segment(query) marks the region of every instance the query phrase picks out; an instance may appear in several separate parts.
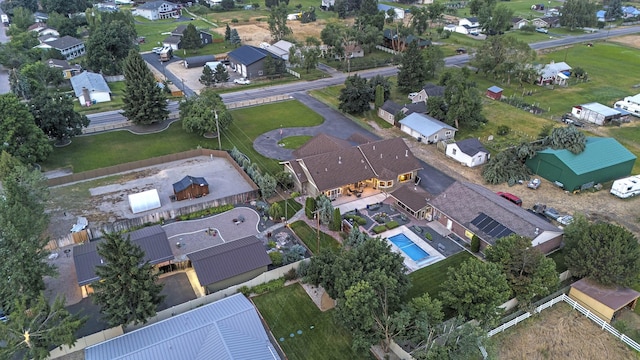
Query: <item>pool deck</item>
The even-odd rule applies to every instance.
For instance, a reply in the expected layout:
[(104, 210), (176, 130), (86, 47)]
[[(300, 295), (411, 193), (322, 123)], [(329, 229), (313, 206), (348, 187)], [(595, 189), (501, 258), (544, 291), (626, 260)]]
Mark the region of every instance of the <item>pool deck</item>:
[(441, 253), (434, 248), (426, 241), (417, 235), (405, 226), (401, 226), (394, 229), (389, 230), (379, 234), (383, 238), (388, 238), (399, 234), (403, 234), (419, 247), (425, 251), (430, 255), (427, 259), (419, 262), (414, 261), (394, 244), (388, 240), (387, 241), (391, 246), (393, 250), (401, 254), (404, 258), (404, 263), (408, 270), (412, 272), (437, 262), (446, 258)]

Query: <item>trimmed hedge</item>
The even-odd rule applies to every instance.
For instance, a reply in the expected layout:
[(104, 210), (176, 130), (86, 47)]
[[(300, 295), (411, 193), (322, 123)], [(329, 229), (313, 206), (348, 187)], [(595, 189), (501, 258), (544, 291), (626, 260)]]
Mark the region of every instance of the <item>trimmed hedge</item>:
[(399, 225), (400, 224), (396, 221), (394, 220), (385, 224), (386, 228), (390, 230), (391, 229), (397, 228)]
[(356, 215), (345, 215), (344, 218), (352, 220), (359, 225), (366, 225), (367, 221), (366, 219), (360, 216)]
[(194, 213), (179, 216), (177, 220), (186, 220), (197, 219), (206, 216), (218, 214), (226, 212), (233, 209), (234, 207), (231, 203), (226, 205), (218, 206), (194, 212)]
[(251, 294), (259, 295), (267, 292), (274, 291), (283, 287), (286, 281), (284, 277), (279, 278), (260, 285), (250, 288), (246, 286), (241, 287), (238, 291), (247, 296)]
[(374, 233), (378, 234), (387, 230), (387, 227), (384, 225), (380, 225), (373, 227), (372, 230)]

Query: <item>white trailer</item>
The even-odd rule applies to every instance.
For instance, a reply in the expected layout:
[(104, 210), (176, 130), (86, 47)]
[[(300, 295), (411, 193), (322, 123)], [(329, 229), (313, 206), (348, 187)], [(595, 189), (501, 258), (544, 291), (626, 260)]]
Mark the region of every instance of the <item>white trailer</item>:
[(640, 117), (640, 94), (636, 94), (638, 95), (626, 97), (622, 100), (618, 101), (614, 104), (614, 108), (620, 110), (627, 112), (632, 115), (637, 116), (635, 117)]
[(612, 187), (610, 193), (620, 198), (627, 198), (635, 196), (640, 194), (640, 175), (633, 176), (617, 180), (613, 182)]
[(9, 19), (8, 15), (4, 14), (1, 14), (0, 17), (0, 21), (6, 26), (10, 25), (9, 24)]

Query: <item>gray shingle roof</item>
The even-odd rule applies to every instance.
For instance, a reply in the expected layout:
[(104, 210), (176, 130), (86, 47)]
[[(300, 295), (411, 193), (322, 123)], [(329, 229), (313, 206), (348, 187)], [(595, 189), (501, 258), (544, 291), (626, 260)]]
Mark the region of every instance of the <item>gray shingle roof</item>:
[(352, 146), (348, 141), (341, 139), (322, 133), (321, 133), (311, 139), (306, 143), (292, 152), (293, 156), (297, 159), (319, 154), (324, 153), (331, 152), (341, 148), (348, 148)]
[(423, 86), (423, 90), (424, 90), (428, 97), (437, 96), (444, 96), (445, 91), (445, 87), (444, 86), (440, 86), (432, 83), (428, 83)]
[(187, 175), (182, 179), (180, 181), (173, 184), (173, 188), (175, 193), (182, 191), (194, 184), (196, 185), (203, 186), (208, 185), (208, 182), (203, 178), (205, 177), (195, 177)]
[(62, 37), (52, 41), (48, 41), (47, 44), (61, 51), (84, 43), (80, 40), (70, 36), (64, 36)]
[(243, 295), (239, 293), (136, 330), (87, 348), (84, 355), (87, 360), (154, 360), (161, 359), (184, 360), (236, 360), (240, 359), (263, 360), (280, 360), (279, 356), (269, 339), (255, 307)]
[(254, 236), (250, 236), (244, 238), (222, 244), (201, 250), (187, 255), (191, 261), (196, 272), (200, 284), (204, 286), (211, 284), (245, 273), (272, 264), (271, 260), (267, 253), (261, 241)]
[[(415, 158), (403, 139), (399, 137), (360, 145), (359, 148), (373, 168), (380, 180), (397, 180), (394, 178), (401, 174), (418, 170), (422, 168), (418, 160)], [(385, 170), (387, 175), (383, 176)], [(388, 176), (392, 176), (390, 179)]]
[(489, 153), (484, 147), (480, 141), (476, 138), (472, 138), (459, 141), (455, 143), (462, 152), (470, 156), (473, 156), (480, 152)]
[(70, 80), (76, 97), (81, 96), (83, 88), (87, 89), (91, 92), (110, 92), (110, 88), (102, 75), (85, 71), (85, 72), (72, 77)]
[(178, 44), (181, 42), (182, 38), (182, 36), (174, 35), (170, 35), (164, 39), (163, 42), (163, 43), (170, 44)]
[(402, 108), (402, 106), (398, 104), (391, 100), (388, 100), (384, 102), (384, 103), (381, 107), (381, 109), (393, 115), (396, 115)]
[(162, 4), (166, 3), (175, 7), (177, 5), (176, 4), (166, 1), (154, 1), (150, 2), (147, 2), (137, 7), (137, 9), (154, 10), (159, 8)]
[(413, 103), (405, 104), (403, 107), (405, 110), (406, 108), (405, 115), (409, 115), (413, 113), (417, 113), (424, 114), (427, 112), (427, 107), (425, 102), (416, 102), (418, 103)]
[[(152, 264), (158, 264), (173, 259), (174, 257), (165, 232), (159, 224), (134, 231), (122, 236), (129, 236), (132, 243), (136, 244), (144, 251), (145, 255), (144, 259)], [(102, 239), (73, 247), (73, 255), (78, 282), (80, 286), (89, 284), (99, 279), (95, 272), (95, 267), (101, 265), (103, 260), (97, 252), (97, 248), (100, 243), (104, 241)]]
[(408, 207), (415, 212), (423, 208), (429, 204), (427, 199), (431, 199), (433, 196), (422, 188), (422, 187), (412, 184), (407, 184), (400, 187), (392, 192), (391, 195), (396, 199)]

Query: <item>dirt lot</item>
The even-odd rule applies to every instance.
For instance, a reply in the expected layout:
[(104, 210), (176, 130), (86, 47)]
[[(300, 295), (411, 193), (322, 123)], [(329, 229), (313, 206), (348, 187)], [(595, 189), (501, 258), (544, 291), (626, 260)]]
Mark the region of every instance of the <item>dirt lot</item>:
[[(266, 21), (255, 21), (257, 18), (252, 18), (249, 24), (242, 24), (242, 23), (233, 25), (233, 28), (237, 30), (242, 40), (242, 45), (252, 45), (257, 46), (263, 42), (271, 43), (271, 35)], [(298, 41), (303, 42), (307, 37), (312, 36), (319, 39), (320, 37), (320, 33), (326, 24), (326, 20), (319, 20), (316, 22), (304, 24), (298, 21), (288, 21), (287, 26), (291, 28), (293, 33), (293, 37)], [(225, 27), (220, 27), (212, 29), (212, 30), (224, 36), (225, 31)]]
[(629, 36), (624, 36), (618, 37), (611, 39), (611, 41), (629, 46), (640, 49), (640, 35), (627, 35)]
[(564, 303), (559, 303), (528, 320), (509, 329), (493, 338), (496, 343), (495, 349), (498, 359), (525, 359), (529, 360), (546, 359), (580, 360), (585, 359), (605, 359), (610, 360), (637, 359), (636, 353), (608, 332), (600, 329), (596, 324)]

